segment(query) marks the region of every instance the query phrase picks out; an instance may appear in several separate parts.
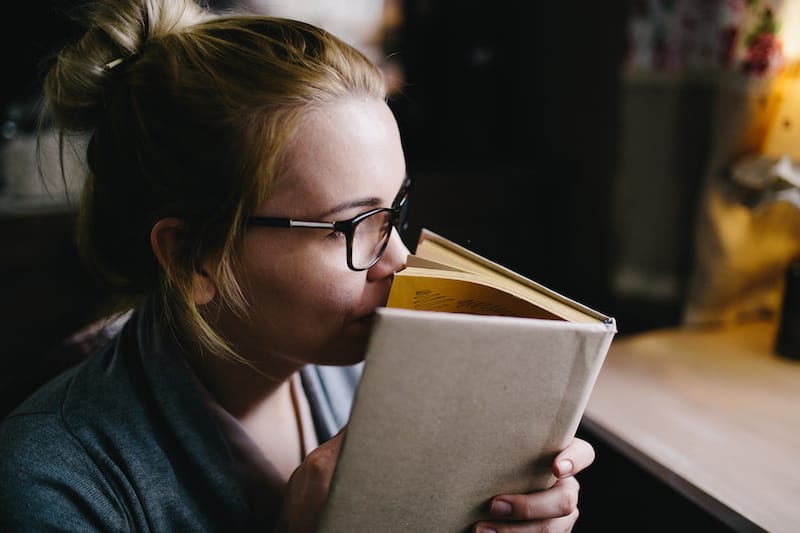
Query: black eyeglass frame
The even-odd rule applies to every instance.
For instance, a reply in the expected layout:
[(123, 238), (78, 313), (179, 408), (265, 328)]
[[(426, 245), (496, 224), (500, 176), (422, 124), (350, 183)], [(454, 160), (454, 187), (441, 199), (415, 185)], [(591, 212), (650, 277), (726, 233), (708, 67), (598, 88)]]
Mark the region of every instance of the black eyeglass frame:
[[(411, 179), (407, 178), (390, 208), (375, 208), (359, 214), (350, 219), (332, 222), (297, 220), (287, 218), (254, 216), (249, 217), (245, 222), (249, 225), (265, 227), (328, 229), (343, 233), (346, 239), (347, 265), (349, 269), (357, 272), (367, 270), (374, 266), (382, 257), (391, 238), (392, 228), (396, 228), (401, 233), (406, 229), (407, 223), (406, 219), (411, 185)], [(366, 266), (356, 267), (353, 263), (353, 244), (356, 227), (361, 221), (380, 213), (389, 213), (390, 217), (389, 221), (390, 225), (379, 251), (376, 255)]]

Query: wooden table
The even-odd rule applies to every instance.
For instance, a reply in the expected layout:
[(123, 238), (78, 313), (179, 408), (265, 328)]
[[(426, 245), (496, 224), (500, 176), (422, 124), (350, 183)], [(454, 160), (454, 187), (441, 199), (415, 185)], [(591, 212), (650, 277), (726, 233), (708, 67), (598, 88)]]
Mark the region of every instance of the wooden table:
[(619, 451), (737, 531), (800, 532), (800, 362), (779, 356), (772, 351), (776, 327), (772, 323), (758, 322), (722, 329), (671, 329), (643, 333), (614, 341), (588, 404), (583, 423)]

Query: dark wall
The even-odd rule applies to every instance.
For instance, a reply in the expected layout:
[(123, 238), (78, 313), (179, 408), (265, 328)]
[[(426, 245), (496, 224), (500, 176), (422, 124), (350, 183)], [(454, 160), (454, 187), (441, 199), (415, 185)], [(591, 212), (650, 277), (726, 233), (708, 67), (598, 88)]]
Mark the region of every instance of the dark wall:
[(582, 3), (580, 7), (565, 2), (440, 2), (407, 0), (405, 30), (394, 44), (406, 71), (406, 87), (391, 100), (404, 138), (410, 172), (416, 187), (411, 210), (411, 245), (419, 228), (426, 226), (572, 296), (602, 309), (608, 306), (608, 264), (613, 253), (609, 227), (610, 185), (615, 168), (620, 66), (624, 52), (625, 2)]
[[(614, 171), (618, 134), (619, 69), (624, 49), (626, 2), (547, 3), (501, 0), (497, 2), (406, 0), (404, 26), (386, 48), (405, 68), (406, 86), (391, 100), (400, 124), (411, 174), (416, 183), (410, 239), (425, 225), (573, 296), (602, 307), (607, 300), (608, 264), (613, 252), (609, 228), (610, 184)], [(77, 26), (69, 17), (76, 0), (51, 0), (43, 2), (14, 2), (3, 20), (3, 65), (6, 70), (0, 96), (6, 119), (10, 103), (27, 103), (38, 98), (41, 76), (54, 50), (77, 34)]]
[[(627, 323), (611, 294), (609, 274), (615, 253), (611, 227), (611, 194), (619, 149), (620, 68), (625, 48), (626, 2), (562, 2), (405, 0), (405, 24), (386, 49), (404, 66), (406, 85), (390, 102), (401, 128), (410, 174), (415, 180), (409, 237), (412, 246), (421, 227), (427, 227), (617, 318), (623, 333)], [(68, 232), (72, 225), (60, 220), (46, 227), (44, 221), (25, 230), (5, 228), (7, 239), (19, 236), (24, 242), (15, 245), (18, 255), (1, 261), (10, 278), (25, 280), (2, 293), (19, 301), (6, 301), (4, 339), (15, 354), (31, 358), (96, 312), (92, 299), (101, 297), (77, 265)], [(581, 476), (583, 517), (576, 531), (637, 530), (672, 531), (687, 523), (699, 524), (707, 531), (727, 531), (585, 431), (580, 434), (594, 443), (599, 454), (595, 465)], [(0, 101), (6, 111), (9, 103), (38, 98), (38, 82), (50, 53), (76, 30), (65, 15), (75, 0), (52, 0), (48, 2), (15, 1), (2, 18), (4, 84), (0, 84)], [(6, 370), (6, 384), (13, 383), (15, 392), (32, 386), (27, 377), (39, 374), (35, 358), (18, 375)], [(653, 324), (638, 308), (633, 310), (643, 328)], [(26, 254), (24, 244), (40, 239), (42, 244)], [(46, 272), (43, 284), (32, 278)], [(7, 340), (18, 333), (17, 345)]]
[(74, 34), (77, 27), (68, 14), (77, 2), (73, 0), (19, 1), (5, 2), (3, 15), (0, 19), (0, 63), (3, 69), (3, 82), (0, 86), (0, 101), (6, 111), (10, 103), (18, 103), (38, 99), (40, 93), (41, 79), (49, 60), (58, 47)]
[(73, 240), (75, 215), (67, 212), (34, 214), (1, 214), (0, 220), (0, 293), (2, 300), (0, 307), (0, 337), (3, 343), (0, 353), (0, 419), (22, 399), (57, 372), (75, 363), (79, 354), (56, 348), (59, 342), (98, 317), (106, 315), (110, 310), (104, 306), (111, 301), (86, 273), (79, 259)]
[[(408, 239), (412, 248), (421, 227), (427, 227), (611, 315), (617, 313), (609, 293), (608, 270), (614, 253), (610, 227), (610, 190), (615, 168), (618, 136), (619, 70), (624, 50), (625, 2), (586, 2), (578, 9), (573, 3), (500, 1), (496, 2), (405, 0), (404, 25), (386, 46), (405, 71), (405, 86), (390, 102), (400, 125), (410, 173), (415, 182)], [(0, 99), (7, 120), (11, 104), (27, 104), (39, 98), (41, 78), (58, 47), (78, 35), (79, 28), (69, 15), (78, 0), (51, 0), (36, 2), (13, 2), (3, 18), (2, 66), (6, 71)], [(78, 264), (69, 263), (60, 282), (65, 286), (83, 283)], [(70, 302), (78, 315), (93, 302)], [(58, 301), (47, 304), (60, 309), (65, 303)], [(71, 246), (68, 235), (62, 235), (64, 246)]]
[[(410, 173), (415, 182), (408, 239), (412, 249), (421, 226), (429, 228), (611, 315), (617, 314), (609, 286), (609, 274), (615, 252), (611, 228), (611, 191), (616, 169), (619, 137), (620, 69), (624, 53), (627, 2), (541, 3), (500, 0), (489, 4), (473, 0), (461, 1), (405, 0), (403, 26), (387, 45), (386, 51), (404, 66), (405, 86), (390, 100), (400, 125)], [(3, 20), (3, 65), (7, 72), (0, 94), (6, 119), (10, 103), (24, 103), (38, 99), (41, 77), (57, 47), (78, 35), (78, 26), (69, 16), (78, 0), (51, 0), (40, 2), (14, 2)]]

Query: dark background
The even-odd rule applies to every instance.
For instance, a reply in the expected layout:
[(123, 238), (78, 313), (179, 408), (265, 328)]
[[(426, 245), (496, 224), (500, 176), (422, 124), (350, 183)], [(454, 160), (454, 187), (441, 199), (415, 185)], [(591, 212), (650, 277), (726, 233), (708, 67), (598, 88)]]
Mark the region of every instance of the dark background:
[[(615, 296), (610, 280), (616, 252), (612, 228), (612, 193), (619, 152), (620, 73), (626, 51), (625, 24), (630, 2), (405, 1), (403, 27), (387, 42), (387, 49), (404, 68), (405, 86), (389, 101), (399, 122), (414, 187), (407, 240), (412, 249), (420, 228), (428, 228), (616, 318), (621, 336), (679, 322), (679, 303), (636, 302)], [(30, 389), (44, 371), (39, 360), (58, 340), (102, 313), (103, 296), (82, 271), (71, 240), (72, 214), (57, 213), (45, 216), (5, 216), (0, 219), (0, 233), (4, 246), (0, 262), (0, 281), (3, 299), (0, 323), (3, 338), (2, 389), (18, 395)], [(727, 530), (582, 428), (580, 434), (594, 443), (599, 457), (594, 466), (578, 478), (583, 483), (579, 531), (681, 531), (688, 522), (707, 532)], [(7, 2), (1, 24), (3, 79), (0, 98), (7, 119), (22, 115), (38, 99), (40, 78), (51, 52), (73, 35), (77, 27), (66, 16), (74, 1)], [(689, 247), (691, 236), (686, 229), (682, 237)]]
[(610, 185), (615, 165), (619, 71), (624, 51), (625, 4), (621, 2), (583, 3), (579, 14), (569, 2), (539, 2), (493, 2), (489, 10), (484, 2), (407, 2), (405, 31), (399, 41), (408, 87), (392, 101), (404, 136), (410, 174), (418, 184), (412, 206), (412, 231), (423, 225), (556, 289), (609, 313), (614, 311), (608, 287), (609, 260), (613, 254), (609, 228)]
[[(611, 188), (615, 169), (618, 137), (619, 73), (625, 47), (626, 2), (582, 2), (577, 10), (575, 3), (498, 1), (487, 8), (486, 3), (408, 0), (404, 4), (404, 24), (385, 47), (404, 68), (405, 86), (389, 101), (399, 121), (410, 173), (415, 185), (407, 243), (413, 248), (420, 227), (427, 227), (604, 312), (615, 315), (622, 331), (632, 331), (671, 321), (657, 313), (649, 320), (637, 310), (626, 320), (627, 309), (618, 308), (609, 287), (609, 270), (614, 254), (610, 228)], [(56, 47), (75, 36), (78, 27), (68, 19), (75, 0), (15, 2), (3, 20), (3, 65), (6, 71), (0, 95), (6, 117), (29, 110), (38, 97), (41, 75)]]

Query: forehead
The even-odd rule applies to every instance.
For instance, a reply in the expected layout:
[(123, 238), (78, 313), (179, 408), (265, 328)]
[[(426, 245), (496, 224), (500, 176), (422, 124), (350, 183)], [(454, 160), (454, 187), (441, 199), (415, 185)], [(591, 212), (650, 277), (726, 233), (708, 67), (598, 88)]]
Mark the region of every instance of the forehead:
[(288, 147), (282, 171), (276, 178), (272, 194), (262, 207), (264, 212), (274, 216), (309, 215), (326, 210), (345, 201), (369, 197), (376, 197), (385, 205), (389, 204), (403, 183), (405, 175), (405, 163), (398, 128), (391, 111), (383, 100), (369, 97), (354, 97), (341, 100), (310, 110), (299, 122)]

